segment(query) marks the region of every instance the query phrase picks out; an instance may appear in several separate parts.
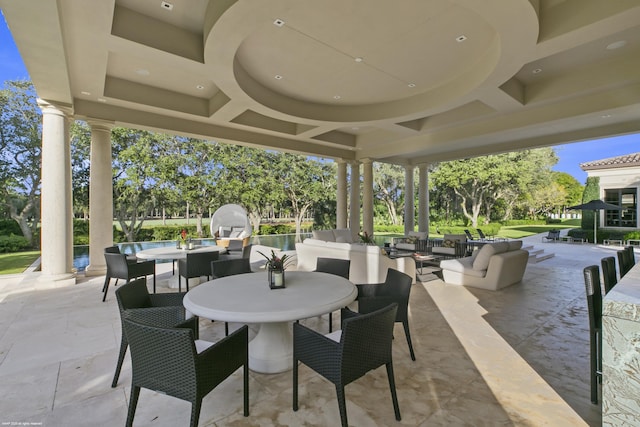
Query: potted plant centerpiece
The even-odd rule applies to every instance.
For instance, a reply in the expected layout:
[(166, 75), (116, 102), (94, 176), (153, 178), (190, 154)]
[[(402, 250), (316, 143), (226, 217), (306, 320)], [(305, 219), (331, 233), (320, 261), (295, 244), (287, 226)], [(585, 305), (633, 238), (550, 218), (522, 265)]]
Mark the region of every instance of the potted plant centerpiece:
[(178, 240), (177, 247), (184, 250), (188, 249), (192, 249), (191, 237), (188, 237), (188, 233), (186, 229), (182, 229), (182, 230), (178, 238)]
[(279, 256), (275, 254), (274, 249), (269, 256), (259, 251), (257, 252), (267, 260), (266, 265), (268, 273), (268, 282), (271, 289), (281, 289), (285, 287), (285, 278), (284, 271), (291, 261), (291, 258), (286, 254)]

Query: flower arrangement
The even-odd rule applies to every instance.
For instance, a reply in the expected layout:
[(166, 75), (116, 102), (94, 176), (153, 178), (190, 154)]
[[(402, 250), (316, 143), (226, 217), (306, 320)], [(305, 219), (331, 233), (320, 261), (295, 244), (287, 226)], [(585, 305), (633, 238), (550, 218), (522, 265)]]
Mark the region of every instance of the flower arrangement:
[(368, 234), (367, 230), (362, 233), (357, 235), (360, 237), (361, 241), (361, 243), (366, 244), (373, 244), (374, 242), (373, 236)]
[(275, 254), (274, 250), (271, 250), (271, 255), (268, 256), (263, 253), (259, 251), (257, 252), (264, 257), (267, 261), (266, 265), (268, 269), (273, 270), (280, 270), (284, 271), (287, 267), (292, 261), (291, 256), (284, 254), (280, 257)]
[(182, 229), (179, 236), (180, 236), (180, 240), (184, 243), (186, 243), (188, 237), (188, 233), (186, 229)]

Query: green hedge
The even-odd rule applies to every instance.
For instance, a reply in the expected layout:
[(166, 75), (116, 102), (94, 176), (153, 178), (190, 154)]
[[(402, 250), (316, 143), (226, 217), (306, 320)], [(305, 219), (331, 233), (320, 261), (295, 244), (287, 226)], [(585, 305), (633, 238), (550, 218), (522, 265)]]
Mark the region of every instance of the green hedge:
[(258, 235), (263, 235), (284, 234), (292, 234), (296, 231), (294, 226), (287, 224), (264, 224), (259, 227)]
[(0, 253), (7, 253), (18, 252), (27, 250), (31, 248), (29, 241), (23, 236), (18, 236), (14, 234), (7, 235), (9, 236), (4, 235), (0, 236)]

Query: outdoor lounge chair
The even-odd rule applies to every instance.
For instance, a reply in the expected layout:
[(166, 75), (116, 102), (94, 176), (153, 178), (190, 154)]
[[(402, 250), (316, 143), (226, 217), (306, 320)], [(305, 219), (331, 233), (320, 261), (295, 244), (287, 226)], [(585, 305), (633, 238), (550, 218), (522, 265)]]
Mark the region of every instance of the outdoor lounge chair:
[(560, 238), (560, 230), (549, 230), (547, 236), (543, 236), (542, 238), (542, 242), (549, 241), (554, 242), (558, 242)]

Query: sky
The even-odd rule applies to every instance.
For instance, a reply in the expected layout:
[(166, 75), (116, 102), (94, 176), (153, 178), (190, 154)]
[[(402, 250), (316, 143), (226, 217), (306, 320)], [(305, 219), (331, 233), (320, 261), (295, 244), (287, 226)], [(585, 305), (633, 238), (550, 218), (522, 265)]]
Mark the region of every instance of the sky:
[[(638, 152), (640, 152), (640, 134), (634, 134), (603, 139), (560, 145), (554, 147), (560, 160), (552, 169), (556, 171), (565, 172), (573, 176), (582, 184), (586, 183), (587, 174), (578, 167), (581, 163)], [(0, 16), (0, 87), (8, 80), (28, 79), (29, 75), (23, 63), (3, 16)]]

